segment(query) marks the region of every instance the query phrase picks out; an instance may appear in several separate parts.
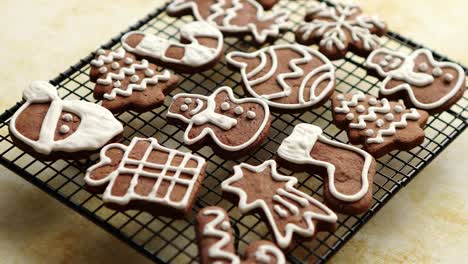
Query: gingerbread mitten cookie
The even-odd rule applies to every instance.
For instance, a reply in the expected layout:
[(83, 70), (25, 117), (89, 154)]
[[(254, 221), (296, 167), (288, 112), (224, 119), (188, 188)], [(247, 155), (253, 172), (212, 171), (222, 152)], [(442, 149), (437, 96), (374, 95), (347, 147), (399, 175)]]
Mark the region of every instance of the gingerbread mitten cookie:
[(266, 101), (269, 105), (281, 111), (290, 110), (305, 110), (309, 108), (317, 107), (329, 99), (333, 93), (335, 84), (335, 69), (332, 63), (324, 56), (319, 52), (308, 47), (296, 44), (287, 44), (270, 46), (251, 53), (239, 52), (237, 51), (229, 53), (226, 58), (228, 63), (240, 70), (244, 87), (253, 96)]
[(186, 127), (184, 138), (184, 142), (192, 148), (197, 149), (207, 145), (211, 146), (215, 151), (219, 155), (230, 159), (246, 155), (254, 149), (258, 147), (267, 136), (271, 122), (269, 109), (267, 104), (261, 100), (254, 98), (247, 98), (239, 99), (235, 98), (232, 89), (228, 87), (222, 87), (218, 89), (209, 97), (200, 95), (190, 94), (178, 94), (174, 97), (167, 114), (168, 121)]
[(173, 69), (178, 72), (192, 73), (199, 72), (209, 69), (215, 66), (223, 56), (223, 36), (219, 30), (214, 26), (208, 23), (200, 21), (196, 21), (183, 25), (180, 29), (181, 42), (172, 41), (165, 38), (143, 32), (133, 31), (126, 34), (122, 37), (122, 46), (128, 51), (138, 56), (143, 57), (160, 65)]
[(133, 138), (129, 146), (116, 143), (108, 145), (102, 149), (99, 162), (88, 169), (85, 178), (86, 185), (93, 191), (104, 191), (103, 200), (108, 207), (118, 210), (138, 209), (147, 211), (155, 215), (161, 215), (173, 217), (181, 217), (190, 213), (205, 175), (206, 161), (201, 157), (161, 146), (154, 138), (143, 139), (139, 138)]
[(23, 97), (26, 101), (11, 119), (9, 128), (11, 136), (15, 145), (30, 154), (40, 159), (48, 160), (65, 159), (79, 159), (86, 158), (92, 153), (109, 143), (118, 141), (121, 137), (123, 132), (123, 126), (108, 110), (98, 105), (84, 101), (74, 100), (62, 100), (58, 95), (57, 88), (46, 82), (34, 81), (23, 91)]
[(280, 175), (277, 171), (275, 160), (269, 160), (258, 166), (254, 166), (243, 163), (234, 167), (234, 175), (222, 182), (222, 190), (228, 197), (232, 197), (238, 200), (238, 207), (242, 213), (248, 213), (261, 212), (261, 213), (271, 230), (276, 242), (282, 249), (286, 249), (292, 245), (293, 236), (297, 235), (304, 239), (313, 237), (316, 232), (323, 230), (332, 230), (338, 217), (330, 209), (318, 201), (294, 187), (297, 182), (297, 178), (289, 176)]
[(324, 195), (326, 204), (331, 207), (334, 211), (347, 214), (357, 214), (362, 213), (368, 210), (372, 203), (372, 184), (376, 169), (375, 161), (370, 154), (358, 148), (329, 139), (322, 135), (322, 131), (319, 127), (308, 124), (297, 124), (291, 135), (282, 142), (277, 152), (279, 157), (280, 164), (285, 166), (295, 171), (306, 171), (312, 174), (318, 174), (324, 178)]
[(344, 57), (347, 51), (351, 51), (360, 56), (367, 57), (372, 51), (380, 46), (380, 36), (384, 35), (387, 30), (386, 24), (376, 16), (368, 16), (363, 14), (359, 6), (354, 4), (346, 4), (338, 3), (334, 6), (329, 6), (325, 3), (315, 3), (308, 11), (305, 18), (307, 22), (301, 25), (296, 32), (296, 41), (305, 45), (318, 44), (321, 52), (331, 59), (340, 59)]
[(366, 63), (371, 73), (376, 75), (383, 79), (380, 89), (380, 96), (394, 100), (403, 99), (407, 105), (428, 111), (430, 113), (438, 113), (447, 110), (463, 96), (466, 80), (464, 69), (460, 65), (450, 62), (439, 62), (434, 59), (432, 53), (426, 49), (415, 50), (409, 55), (382, 48), (374, 51), (368, 58)]
[(423, 128), (427, 121), (429, 114), (425, 111), (419, 110), (412, 108), (407, 110), (403, 102), (394, 102), (383, 99), (379, 100), (369, 95), (364, 95), (361, 91), (354, 94), (338, 95), (332, 99), (334, 123), (339, 127), (347, 131), (350, 142), (354, 144), (362, 144), (364, 149), (377, 158), (382, 156), (394, 150), (409, 150), (423, 143), (425, 136)]
[(147, 60), (137, 60), (134, 55), (127, 53), (123, 48), (116, 51), (111, 51), (99, 50), (95, 59), (91, 61), (91, 68), (90, 75), (91, 81), (95, 82), (94, 95), (95, 99), (102, 99), (102, 106), (115, 113), (131, 110), (139, 112), (145, 112), (153, 109), (163, 104), (166, 95), (176, 87), (178, 82), (178, 77), (173, 75), (167, 70), (159, 71), (157, 66), (148, 62)]

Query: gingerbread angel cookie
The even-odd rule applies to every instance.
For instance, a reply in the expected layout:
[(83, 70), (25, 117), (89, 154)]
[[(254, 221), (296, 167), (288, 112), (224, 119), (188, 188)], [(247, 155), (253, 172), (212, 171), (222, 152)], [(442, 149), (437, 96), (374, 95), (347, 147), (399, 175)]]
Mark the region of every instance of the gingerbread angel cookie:
[(226, 59), (229, 64), (239, 69), (242, 77), (244, 88), (253, 96), (266, 101), (270, 106), (281, 111), (290, 111), (305, 110), (309, 108), (317, 107), (329, 99), (333, 93), (335, 84), (335, 69), (333, 65), (324, 55), (317, 51), (305, 46), (297, 44), (286, 44), (270, 46), (251, 53), (247, 53), (235, 51), (228, 54)]
[(214, 206), (210, 206), (202, 209), (198, 214), (196, 220), (196, 230), (198, 241), (198, 245), (200, 257), (200, 263), (205, 264), (225, 263), (242, 264), (252, 264), (256, 263), (261, 264), (285, 264), (286, 262), (284, 254), (277, 246), (270, 242), (266, 241), (258, 241), (249, 245), (245, 252), (245, 258), (241, 259), (239, 255), (235, 253), (233, 232), (227, 212), (222, 208)]
[(264, 12), (264, 7), (254, 0), (174, 0), (168, 7), (166, 11), (169, 15), (177, 17), (192, 13), (196, 20), (201, 21), (205, 21), (216, 26), (225, 34), (239, 36), (248, 35), (252, 35), (254, 43), (258, 44), (262, 44), (269, 40), (278, 38), (281, 31), (285, 30), (289, 27), (288, 18), (288, 12), (284, 11), (275, 11), (271, 13)]
[(462, 97), (465, 89), (465, 73), (462, 67), (457, 64), (450, 62), (439, 62), (434, 59), (431, 51), (424, 49), (415, 50), (409, 55), (382, 48), (374, 51), (369, 57), (366, 64), (372, 74), (374, 74), (383, 79), (380, 89), (380, 96), (389, 98), (391, 100), (403, 99), (407, 105), (428, 111), (430, 113), (438, 113), (448, 109)]
[(123, 47), (128, 51), (140, 57), (143, 57), (162, 66), (173, 69), (178, 72), (191, 73), (200, 72), (214, 67), (222, 57), (223, 53), (223, 35), (216, 27), (208, 23), (201, 21), (196, 21), (183, 25), (180, 29), (181, 42), (172, 41), (166, 38), (138, 31), (133, 31), (126, 34), (121, 39)]
[(301, 191), (294, 187), (297, 182), (297, 178), (289, 176), (280, 175), (277, 171), (275, 160), (269, 160), (258, 166), (254, 166), (243, 163), (234, 167), (235, 174), (221, 183), (222, 189), (226, 196), (238, 201), (239, 210), (243, 213), (249, 213), (260, 212), (270, 228), (277, 245), (282, 249), (286, 249), (292, 245), (293, 237), (296, 235), (304, 239), (311, 239), (318, 231), (334, 229), (337, 218), (336, 214), (327, 207), (309, 195)]
[(427, 112), (422, 110), (418, 110), (413, 108), (407, 109), (403, 102), (395, 102), (384, 99), (379, 100), (372, 96), (358, 92), (353, 94), (339, 95), (335, 96), (332, 101), (334, 122), (339, 128), (347, 130), (349, 139), (352, 144), (362, 144), (364, 149), (377, 158), (382, 156), (394, 150), (409, 150), (423, 143), (425, 136), (423, 128), (427, 121), (429, 116)]
[(44, 160), (69, 159), (81, 159), (87, 157), (109, 143), (118, 141), (121, 137), (123, 132), (123, 126), (108, 110), (98, 105), (84, 101), (74, 100), (62, 100), (59, 96), (56, 87), (46, 82), (40, 81), (34, 81), (23, 91), (23, 97), (26, 101), (18, 111), (11, 117), (9, 131), (15, 145), (31, 155)]
[(174, 97), (167, 114), (168, 121), (185, 127), (184, 142), (192, 148), (197, 149), (207, 145), (211, 146), (218, 155), (228, 158), (235, 158), (246, 155), (251, 151), (259, 146), (266, 137), (269, 130), (271, 121), (269, 109), (267, 104), (261, 100), (254, 98), (247, 98), (239, 99), (235, 98), (232, 89), (228, 87), (222, 87), (218, 89), (209, 97), (200, 95), (190, 94), (178, 94)]
[(308, 124), (297, 124), (291, 135), (282, 142), (278, 150), (279, 163), (295, 171), (304, 171), (322, 176), (325, 180), (324, 183), (324, 196), (326, 204), (332, 209), (337, 212), (354, 215), (367, 211), (370, 207), (372, 203), (372, 184), (376, 169), (375, 161), (370, 154), (358, 148), (329, 139), (322, 135), (322, 131), (319, 127)]
[(108, 207), (118, 210), (138, 209), (147, 211), (155, 215), (161, 215), (173, 217), (181, 217), (190, 213), (205, 175), (206, 161), (201, 157), (161, 146), (154, 138), (143, 139), (134, 137), (128, 146), (116, 143), (108, 145), (102, 149), (99, 162), (88, 169), (85, 178), (85, 183), (90, 190), (97, 192), (105, 191), (102, 197), (104, 202)]
[(296, 41), (305, 45), (318, 44), (321, 52), (331, 59), (340, 59), (344, 57), (347, 51), (351, 51), (358, 55), (365, 57), (370, 54), (373, 50), (380, 47), (380, 36), (384, 35), (387, 30), (387, 26), (382, 20), (375, 16), (368, 16), (363, 14), (359, 6), (354, 4), (350, 4), (336, 3), (335, 6), (329, 6), (325, 3), (314, 3), (307, 13), (305, 19), (307, 22), (301, 25), (296, 32)]
[(144, 59), (140, 61), (136, 59), (134, 55), (127, 53), (123, 48), (116, 51), (111, 51), (99, 50), (95, 59), (91, 61), (91, 68), (90, 75), (91, 81), (96, 83), (94, 90), (94, 98), (103, 100), (102, 106), (108, 109), (114, 113), (118, 113), (127, 110), (131, 110), (139, 112), (145, 112), (153, 109), (163, 104), (166, 95), (176, 87), (178, 82), (178, 77), (171, 74), (168, 70), (158, 71), (158, 67)]

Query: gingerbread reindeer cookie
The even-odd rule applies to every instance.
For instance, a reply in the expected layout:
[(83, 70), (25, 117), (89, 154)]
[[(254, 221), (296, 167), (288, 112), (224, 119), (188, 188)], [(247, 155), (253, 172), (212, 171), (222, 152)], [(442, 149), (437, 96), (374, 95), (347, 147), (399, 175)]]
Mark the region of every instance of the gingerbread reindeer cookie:
[(91, 68), (90, 75), (91, 81), (96, 83), (94, 90), (94, 98), (103, 100), (102, 106), (115, 113), (131, 110), (139, 112), (145, 112), (153, 109), (163, 104), (166, 95), (176, 87), (178, 82), (178, 77), (173, 75), (167, 70), (159, 71), (157, 66), (148, 62), (147, 60), (137, 60), (134, 55), (128, 53), (122, 48), (116, 51), (106, 51), (102, 49), (98, 51), (95, 59), (91, 61)]
[(241, 259), (235, 252), (233, 231), (229, 221), (229, 217), (226, 211), (222, 208), (214, 206), (210, 206), (202, 209), (198, 214), (196, 220), (196, 230), (198, 241), (198, 245), (200, 257), (200, 263), (205, 264), (225, 263), (248, 264), (285, 264), (286, 262), (284, 254), (277, 246), (270, 242), (266, 241), (258, 241), (249, 245), (245, 251), (245, 258)]
[(304, 239), (311, 239), (319, 230), (333, 230), (338, 217), (327, 207), (309, 195), (301, 191), (294, 187), (297, 182), (297, 178), (289, 176), (280, 175), (277, 171), (275, 160), (269, 160), (258, 166), (254, 166), (243, 163), (234, 167), (235, 174), (221, 183), (222, 189), (228, 198), (232, 197), (233, 201), (238, 201), (239, 210), (243, 213), (249, 213), (260, 212), (270, 228), (277, 245), (282, 249), (286, 249), (292, 245), (294, 235), (296, 235)]
[(266, 101), (270, 106), (281, 111), (286, 111), (290, 110), (294, 111), (317, 107), (329, 99), (333, 93), (335, 84), (335, 69), (332, 63), (323, 55), (317, 51), (302, 45), (296, 44), (273, 45), (251, 53), (235, 51), (228, 54), (226, 59), (229, 64), (239, 69), (242, 77), (244, 88), (253, 96)]
[(214, 92), (210, 97), (206, 96), (191, 94), (178, 94), (174, 97), (167, 114), (168, 121), (182, 126), (186, 128), (184, 136), (184, 143), (195, 149), (208, 145), (212, 147), (215, 151), (219, 155), (230, 159), (246, 155), (254, 149), (258, 147), (267, 136), (271, 122), (269, 109), (267, 104), (261, 100), (254, 98), (247, 98), (239, 99), (235, 98), (232, 89), (228, 87), (221, 87)]
[(460, 65), (450, 62), (440, 62), (435, 60), (431, 52), (426, 49), (415, 50), (409, 55), (382, 48), (374, 51), (369, 57), (366, 64), (369, 69), (370, 73), (382, 78), (383, 82), (380, 87), (380, 96), (394, 100), (403, 99), (407, 105), (428, 111), (430, 113), (438, 113), (447, 110), (463, 96), (466, 80), (464, 69)]
[(183, 25), (180, 29), (181, 42), (178, 42), (154, 35), (137, 31), (133, 31), (126, 34), (121, 39), (122, 45), (126, 50), (140, 57), (143, 57), (159, 65), (173, 69), (178, 72), (191, 73), (200, 72), (214, 67), (222, 57), (223, 53), (223, 36), (219, 30), (211, 24), (201, 21), (197, 21)]

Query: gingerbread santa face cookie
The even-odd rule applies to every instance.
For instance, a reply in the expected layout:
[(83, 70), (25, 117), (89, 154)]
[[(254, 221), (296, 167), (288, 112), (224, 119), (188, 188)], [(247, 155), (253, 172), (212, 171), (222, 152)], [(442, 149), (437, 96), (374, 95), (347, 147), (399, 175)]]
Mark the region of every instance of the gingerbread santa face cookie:
[(261, 100), (254, 98), (247, 98), (239, 99), (235, 98), (231, 88), (227, 87), (222, 87), (218, 89), (209, 97), (200, 95), (190, 94), (179, 94), (174, 97), (167, 114), (168, 121), (186, 127), (184, 138), (184, 143), (195, 149), (208, 145), (212, 147), (218, 155), (228, 158), (234, 158), (246, 155), (251, 151), (259, 146), (266, 137), (269, 130), (271, 121), (269, 109), (267, 104)]
[(138, 56), (143, 57), (158, 64), (159, 65), (173, 69), (178, 72), (194, 73), (206, 70), (215, 66), (219, 61), (223, 54), (223, 36), (219, 30), (214, 26), (208, 23), (201, 21), (196, 21), (184, 25), (180, 28), (181, 42), (172, 41), (165, 38), (143, 32), (133, 31), (126, 34), (122, 37), (122, 46), (128, 51)]
[(296, 44), (288, 44), (270, 46), (251, 53), (237, 52), (232, 52), (227, 55), (226, 59), (229, 64), (239, 69), (242, 77), (244, 88), (253, 96), (266, 101), (270, 106), (280, 110), (305, 110), (309, 108), (318, 107), (327, 100), (333, 94), (335, 83), (335, 69), (332, 63), (324, 56), (319, 52), (307, 47)]
[(191, 209), (205, 175), (206, 162), (203, 158), (187, 153), (163, 147), (153, 138), (144, 139), (140, 138), (133, 138), (129, 146), (116, 143), (108, 145), (102, 149), (99, 162), (88, 169), (84, 181), (91, 190), (100, 191), (104, 189), (103, 200), (107, 206), (118, 210), (139, 209), (147, 211), (155, 215), (161, 215), (175, 217), (180, 217), (191, 212)]
[(111, 51), (99, 50), (95, 59), (91, 61), (90, 79), (97, 84), (94, 89), (94, 98), (103, 100), (102, 106), (115, 113), (122, 112), (126, 110), (133, 110), (139, 112), (145, 112), (153, 109), (163, 104), (166, 95), (176, 87), (178, 82), (178, 77), (171, 74), (168, 70), (158, 71), (157, 66), (148, 62), (147, 60), (137, 60), (133, 55), (128, 53), (122, 48), (116, 51)]
[(253, 36), (253, 41), (257, 44), (262, 44), (271, 39), (275, 39), (279, 37), (281, 31), (285, 30), (289, 27), (288, 18), (288, 12), (284, 11), (275, 11), (270, 14), (264, 12), (263, 6), (254, 0), (174, 0), (167, 8), (167, 13), (172, 16), (182, 16), (188, 13), (192, 13), (197, 21), (205, 21), (218, 27), (225, 34), (240, 36), (249, 34)]
[(196, 229), (199, 246), (200, 263), (204, 264), (227, 263), (248, 264), (258, 263), (265, 264), (286, 264), (284, 253), (275, 245), (267, 241), (258, 241), (249, 245), (245, 252), (245, 259), (241, 259), (235, 252), (233, 231), (229, 221), (228, 215), (224, 209), (216, 206), (210, 206), (202, 209), (198, 214), (196, 220)]
[(79, 159), (86, 158), (93, 152), (98, 150), (108, 143), (119, 140), (123, 132), (123, 126), (108, 110), (98, 105), (84, 101), (72, 100), (63, 100), (58, 96), (57, 89), (47, 82), (37, 81), (31, 83), (29, 87), (24, 90), (23, 97), (26, 101), (11, 119), (9, 128), (11, 136), (16, 146), (35, 157), (46, 160), (67, 159)]
[(362, 213), (368, 210), (372, 203), (372, 185), (375, 172), (375, 161), (370, 154), (358, 148), (329, 139), (322, 135), (322, 131), (319, 127), (308, 124), (297, 124), (291, 135), (282, 142), (277, 152), (281, 165), (285, 166), (295, 171), (306, 171), (312, 174), (316, 174), (321, 175), (324, 179), (324, 196), (327, 205), (331, 207), (334, 211), (347, 214), (357, 214)]
[(394, 150), (409, 150), (423, 143), (425, 135), (423, 128), (427, 121), (429, 115), (426, 111), (418, 110), (413, 108), (407, 109), (403, 102), (395, 102), (384, 99), (379, 100), (374, 97), (358, 92), (354, 94), (338, 95), (332, 99), (334, 123), (339, 127), (347, 131), (350, 142), (354, 144), (363, 144), (364, 149), (377, 158), (382, 156)]
[(371, 73), (377, 75), (383, 79), (380, 89), (380, 96), (394, 100), (403, 99), (408, 106), (412, 106), (433, 113), (438, 113), (448, 109), (462, 97), (465, 89), (465, 73), (462, 67), (454, 63), (448, 62), (439, 62), (434, 59), (432, 53), (426, 49), (421, 49), (414, 51), (408, 55), (382, 48), (374, 51), (368, 58), (366, 63)]
[(315, 3), (307, 12), (305, 20), (308, 21), (300, 26), (296, 33), (296, 41), (305, 45), (318, 44), (321, 52), (331, 59), (341, 59), (346, 55), (347, 51), (351, 51), (361, 56), (365, 57), (375, 49), (380, 47), (380, 36), (384, 35), (387, 30), (387, 26), (382, 20), (375, 16), (368, 16), (363, 14), (359, 6), (352, 4), (348, 4), (336, 3), (335, 6), (329, 6), (325, 3)]
[(233, 195), (239, 199), (238, 206), (240, 211), (244, 213), (257, 211), (261, 213), (271, 230), (277, 245), (283, 249), (287, 249), (292, 244), (293, 236), (297, 236), (310, 239), (321, 228), (330, 230), (334, 228), (337, 217), (330, 209), (312, 197), (298, 190), (294, 186), (297, 182), (297, 178), (279, 174), (276, 169), (276, 161), (270, 160), (258, 166), (254, 166), (243, 163), (234, 167), (234, 175), (222, 182), (222, 190), (228, 195)]

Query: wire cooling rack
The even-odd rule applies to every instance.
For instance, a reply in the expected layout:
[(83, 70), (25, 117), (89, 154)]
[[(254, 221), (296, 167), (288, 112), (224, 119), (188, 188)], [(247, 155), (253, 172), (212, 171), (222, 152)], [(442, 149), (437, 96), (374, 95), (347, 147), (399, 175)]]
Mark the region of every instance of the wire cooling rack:
[[(103, 206), (100, 196), (90, 193), (84, 189), (83, 173), (96, 159), (75, 162), (63, 160), (48, 162), (36, 160), (13, 145), (8, 132), (8, 122), (13, 113), (20, 107), (20, 102), (0, 116), (0, 163), (36, 186), (100, 226), (148, 257), (157, 263), (184, 263), (197, 262), (198, 252), (193, 224), (194, 216), (179, 221), (163, 217), (154, 217), (147, 213), (138, 211), (115, 212)], [(468, 99), (466, 95), (448, 111), (431, 117), (425, 129), (426, 139), (422, 145), (407, 152), (395, 151), (378, 160), (378, 171), (375, 178), (372, 209), (360, 216), (339, 215), (338, 229), (332, 233), (321, 233), (313, 241), (297, 245), (288, 252), (287, 257), (290, 262), (297, 263), (311, 262), (322, 263), (329, 259), (377, 212), (404, 186), (449, 145), (466, 127)], [(260, 149), (245, 158), (234, 161), (223, 160), (206, 147), (195, 153), (208, 160), (207, 175), (194, 209), (198, 210), (208, 205), (218, 205), (227, 209), (234, 227), (239, 253), (251, 242), (261, 239), (272, 239), (267, 228), (258, 215), (243, 216), (235, 206), (221, 197), (220, 183), (232, 174), (232, 167), (240, 162), (257, 164), (274, 157), (281, 141), (291, 133), (295, 124), (306, 122), (321, 126), (328, 137), (348, 143), (346, 133), (336, 128), (331, 122), (330, 102), (322, 107), (299, 114), (273, 114), (273, 120), (269, 136)], [(164, 146), (186, 151), (183, 141), (183, 130), (166, 123), (165, 115), (170, 101), (170, 95), (162, 107), (142, 114), (127, 111), (117, 117), (125, 124), (124, 143), (128, 144), (133, 137), (156, 137)], [(241, 86), (239, 73), (228, 70), (224, 60), (214, 68), (199, 74), (182, 75), (180, 86), (171, 95), (183, 92), (210, 94), (217, 87), (224, 85), (233, 87), (237, 97), (245, 96)], [(360, 90), (366, 93), (377, 95), (378, 80), (366, 74), (364, 59), (348, 53), (346, 58), (335, 62), (338, 77), (337, 92), (348, 92), (352, 90)], [(58, 86), (60, 95), (66, 99), (79, 99), (94, 102), (92, 92), (94, 85), (89, 80), (89, 63), (95, 54), (91, 54), (50, 82)], [(168, 17), (162, 8), (153, 12), (128, 30), (140, 30), (176, 39), (180, 26), (193, 20), (189, 15), (179, 19)], [(422, 46), (395, 33), (391, 32), (383, 37), (386, 47), (408, 53)], [(301, 190), (322, 199), (322, 180), (317, 176), (297, 173)], [(307, 0), (280, 2), (282, 8), (290, 9), (292, 22), (297, 26), (304, 16)], [(226, 38), (226, 52), (235, 50), (252, 51), (249, 40)], [(119, 45), (120, 34), (101, 47), (117, 49)], [(294, 31), (290, 31), (275, 43), (294, 42)], [(437, 60), (449, 60), (442, 55), (434, 53)], [(290, 171), (279, 169), (283, 174), (292, 175)]]

